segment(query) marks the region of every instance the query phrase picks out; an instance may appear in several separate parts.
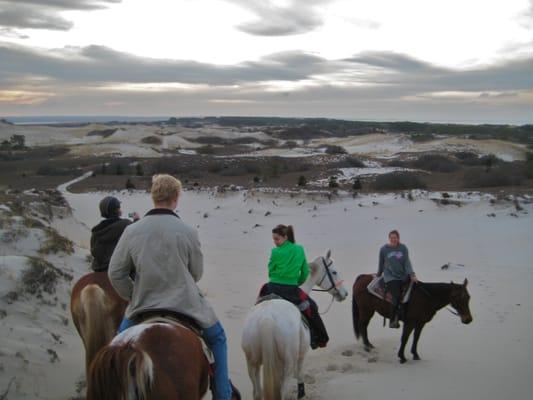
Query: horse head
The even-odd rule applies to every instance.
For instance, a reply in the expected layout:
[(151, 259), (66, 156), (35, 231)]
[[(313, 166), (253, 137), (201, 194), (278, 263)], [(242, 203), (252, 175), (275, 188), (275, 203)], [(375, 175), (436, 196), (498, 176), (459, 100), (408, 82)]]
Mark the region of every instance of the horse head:
[(471, 323), (473, 319), (469, 308), (469, 304), (470, 296), (467, 290), (468, 281), (466, 278), (462, 284), (454, 284), (452, 281), (452, 290), (450, 296), (450, 303), (452, 307), (456, 310), (461, 319), (461, 323), (467, 324)]
[(334, 264), (334, 262), (331, 256), (331, 250), (328, 249), (325, 256), (318, 257), (310, 264), (311, 272), (313, 279), (313, 283), (321, 288), (319, 291), (329, 292), (338, 302), (345, 300), (348, 295), (348, 292), (344, 286), (343, 281)]

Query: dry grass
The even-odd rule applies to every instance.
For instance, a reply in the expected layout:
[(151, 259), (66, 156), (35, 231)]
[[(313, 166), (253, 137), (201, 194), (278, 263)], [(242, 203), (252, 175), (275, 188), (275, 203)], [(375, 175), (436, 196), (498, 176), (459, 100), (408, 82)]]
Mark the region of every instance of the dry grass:
[(53, 253), (56, 254), (61, 252), (71, 255), (74, 251), (74, 247), (73, 242), (69, 239), (59, 234), (55, 229), (51, 228), (47, 228), (43, 231), (45, 231), (47, 237), (40, 247), (39, 252), (41, 254), (49, 254)]

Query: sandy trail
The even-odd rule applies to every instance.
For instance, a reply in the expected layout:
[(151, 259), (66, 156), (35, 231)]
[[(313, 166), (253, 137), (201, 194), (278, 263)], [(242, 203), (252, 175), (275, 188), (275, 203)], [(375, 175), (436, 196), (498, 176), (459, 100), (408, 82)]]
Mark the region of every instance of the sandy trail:
[[(350, 300), (334, 304), (324, 319), (332, 337), (328, 348), (310, 353), (305, 364), (308, 383), (308, 398), (363, 399), (395, 398), (400, 399), (445, 399), (462, 397), (472, 399), (526, 398), (529, 394), (533, 352), (533, 301), (528, 294), (533, 278), (528, 248), (533, 238), (533, 204), (523, 205), (529, 214), (521, 213), (518, 218), (509, 214), (515, 211), (511, 203), (493, 206), (486, 201), (475, 201), (462, 206), (439, 206), (428, 200), (409, 201), (393, 195), (367, 196), (330, 203), (320, 197), (297, 197), (236, 193), (217, 196), (203, 192), (184, 192), (179, 207), (180, 216), (188, 223), (198, 228), (205, 257), (205, 274), (200, 284), (225, 327), (229, 342), (231, 375), (246, 399), (251, 398), (251, 388), (240, 343), (243, 321), (255, 298), (258, 288), (266, 279), (266, 265), (272, 244), (269, 232), (278, 222), (295, 225), (297, 241), (304, 245), (309, 259), (319, 256), (328, 248), (332, 249), (336, 265), (351, 292), (351, 284), (357, 275), (375, 271), (378, 251), (390, 229), (400, 229), (402, 239), (409, 247), (414, 268), (422, 281), (462, 281), (468, 277), (474, 323), (463, 326), (457, 317), (442, 309), (426, 328), (418, 346), (423, 360), (400, 366), (395, 356), (399, 341), (399, 331), (381, 327), (381, 317), (374, 317), (368, 332), (378, 350), (369, 354), (364, 352), (360, 343), (355, 342), (352, 329)], [(88, 227), (98, 222), (97, 204), (103, 193), (74, 194), (66, 192), (65, 196), (72, 207), (76, 220)], [(150, 199), (148, 193), (115, 193), (123, 203), (124, 212), (138, 211), (142, 214), (150, 209)], [(322, 309), (326, 309), (330, 299), (327, 294), (313, 294)], [(64, 226), (70, 236), (80, 232), (79, 225)], [(465, 265), (441, 271), (440, 266), (448, 262)], [(87, 246), (88, 235), (79, 245)]]

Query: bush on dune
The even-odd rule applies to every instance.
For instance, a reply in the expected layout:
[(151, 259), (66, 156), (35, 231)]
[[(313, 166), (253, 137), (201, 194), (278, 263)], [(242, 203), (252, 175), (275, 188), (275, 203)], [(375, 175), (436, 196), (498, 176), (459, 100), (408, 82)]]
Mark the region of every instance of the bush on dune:
[(425, 189), (426, 185), (418, 176), (412, 173), (406, 172), (393, 172), (387, 174), (379, 175), (375, 180), (373, 184), (374, 189), (379, 190), (389, 190), (393, 191), (397, 190), (418, 189)]
[(427, 154), (420, 157), (415, 161), (411, 164), (416, 168), (434, 172), (443, 172), (445, 173), (454, 172), (460, 169), (460, 165), (454, 161), (444, 156), (440, 155)]

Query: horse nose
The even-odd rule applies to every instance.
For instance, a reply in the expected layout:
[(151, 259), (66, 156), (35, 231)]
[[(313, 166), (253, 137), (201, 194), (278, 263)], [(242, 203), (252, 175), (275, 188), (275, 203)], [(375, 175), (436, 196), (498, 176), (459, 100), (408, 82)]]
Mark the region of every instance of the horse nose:
[(473, 320), (472, 316), (468, 315), (470, 316), (466, 316), (462, 318), (462, 322), (465, 324), (470, 324)]

